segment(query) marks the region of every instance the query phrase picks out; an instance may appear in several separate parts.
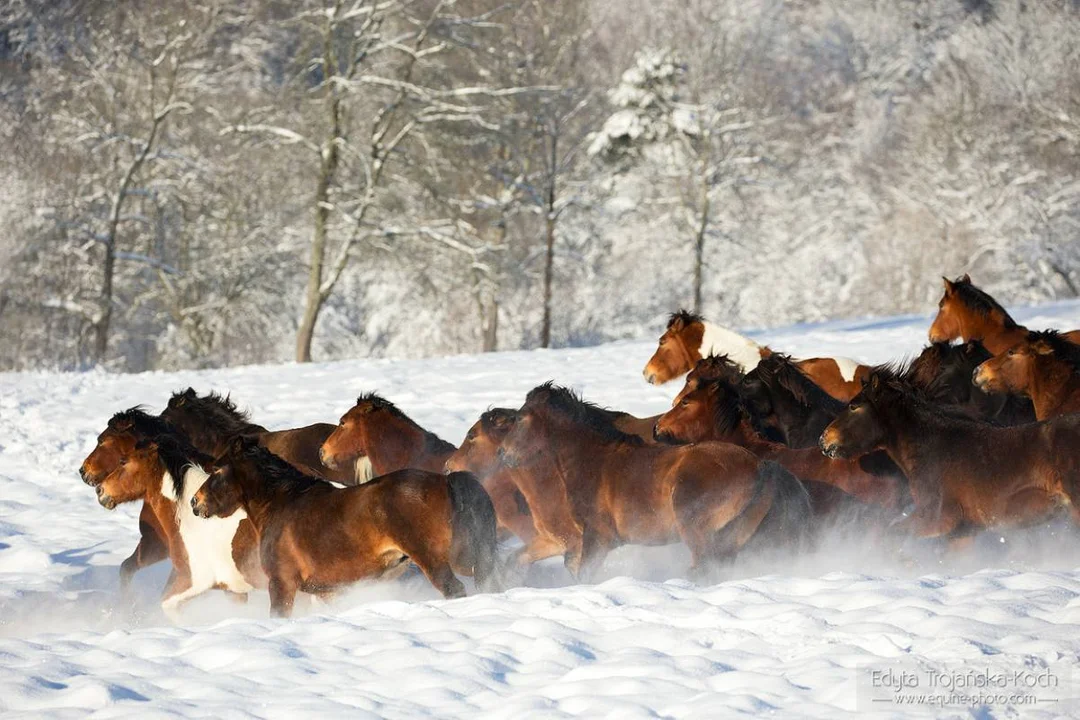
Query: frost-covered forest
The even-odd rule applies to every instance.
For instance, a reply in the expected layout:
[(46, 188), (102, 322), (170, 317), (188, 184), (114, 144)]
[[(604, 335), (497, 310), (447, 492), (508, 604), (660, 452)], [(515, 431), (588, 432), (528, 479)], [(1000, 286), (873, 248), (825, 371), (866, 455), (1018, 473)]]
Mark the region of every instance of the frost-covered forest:
[(364, 356), (410, 356), (581, 344), (653, 335), (668, 311), (686, 305), (728, 325), (747, 327), (825, 318), (931, 310), (942, 275), (967, 272), (1006, 303), (1077, 296), (1080, 285), (1080, 0), (155, 0), (0, 0), (0, 369), (105, 367), (125, 371)]

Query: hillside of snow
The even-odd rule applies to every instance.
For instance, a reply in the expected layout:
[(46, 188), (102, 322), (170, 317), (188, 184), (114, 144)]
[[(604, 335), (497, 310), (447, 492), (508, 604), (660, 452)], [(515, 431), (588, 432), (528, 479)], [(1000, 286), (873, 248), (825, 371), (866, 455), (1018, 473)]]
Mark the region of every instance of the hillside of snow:
[[(682, 547), (622, 547), (608, 558), (600, 585), (574, 586), (557, 560), (542, 562), (506, 593), (445, 601), (416, 573), (396, 582), (360, 585), (323, 607), (300, 601), (294, 620), (268, 619), (268, 595), (256, 591), (247, 605), (236, 605), (213, 593), (186, 607), (183, 627), (170, 625), (156, 603), (169, 569), (166, 562), (137, 574), (132, 598), (121, 600), (117, 588), (118, 565), (137, 544), (137, 503), (106, 512), (76, 473), (111, 413), (141, 403), (158, 412), (174, 389), (226, 391), (260, 423), (272, 429), (338, 419), (359, 393), (376, 389), (429, 429), (457, 444), (480, 413), (491, 406), (519, 406), (531, 386), (552, 379), (580, 390), (588, 400), (646, 416), (666, 409), (678, 386), (649, 387), (639, 374), (655, 343), (635, 342), (582, 349), (506, 353), (409, 361), (357, 361), (134, 375), (30, 373), (0, 374), (0, 711), (14, 715), (145, 717), (150, 713), (221, 718), (309, 716), (388, 717), (713, 717), (742, 713), (835, 718), (866, 708), (902, 714), (906, 709), (865, 696), (867, 672), (893, 667), (946, 671), (976, 669), (994, 674), (1049, 672), (1060, 684), (1037, 695), (1024, 716), (1055, 717), (1067, 712), (1074, 693), (1069, 669), (1080, 664), (1080, 535), (1060, 524), (1002, 537), (989, 532), (969, 554), (949, 558), (914, 542), (906, 562), (842, 533), (808, 557), (770, 564), (744, 558), (717, 584), (703, 588), (684, 580), (689, 556)], [(924, 343), (928, 317), (914, 316), (861, 322), (850, 321), (755, 332), (754, 339), (799, 356), (835, 354), (875, 363), (915, 354)], [(1080, 301), (1019, 310), (1014, 317), (1032, 327), (1080, 328)], [(988, 702), (975, 717), (1008, 716), (1014, 710)]]

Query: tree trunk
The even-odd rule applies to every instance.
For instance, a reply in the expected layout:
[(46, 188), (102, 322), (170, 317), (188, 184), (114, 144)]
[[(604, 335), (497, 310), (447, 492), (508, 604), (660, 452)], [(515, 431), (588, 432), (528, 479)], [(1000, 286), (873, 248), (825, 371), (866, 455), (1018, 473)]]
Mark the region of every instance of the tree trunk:
[(483, 335), (483, 352), (493, 352), (497, 350), (498, 312), (498, 300), (492, 295), (488, 302), (485, 314), (486, 316), (485, 323), (482, 329)]
[(557, 165), (558, 135), (557, 130), (552, 133), (548, 173), (549, 171), (546, 205), (546, 249), (543, 279), (543, 315), (540, 347), (545, 348), (550, 347), (551, 334), (552, 294), (553, 266), (556, 219), (555, 205), (557, 194), (556, 182), (558, 169)]
[(706, 233), (708, 225), (710, 212), (710, 200), (707, 180), (703, 172), (701, 198), (700, 197), (701, 209), (695, 241), (693, 312), (698, 313), (702, 311), (703, 258)]

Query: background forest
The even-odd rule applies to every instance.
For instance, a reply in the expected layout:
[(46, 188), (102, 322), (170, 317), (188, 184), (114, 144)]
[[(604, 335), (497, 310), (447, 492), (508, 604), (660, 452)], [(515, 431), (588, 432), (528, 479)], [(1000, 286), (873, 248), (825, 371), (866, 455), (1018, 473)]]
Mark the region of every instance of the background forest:
[(933, 309), (943, 273), (970, 272), (976, 282), (1009, 303), (1077, 296), (1080, 285), (1080, 0), (154, 0), (0, 0), (0, 369), (103, 367), (125, 371), (367, 356), (412, 356), (582, 344), (654, 335), (668, 312), (685, 305), (735, 328)]

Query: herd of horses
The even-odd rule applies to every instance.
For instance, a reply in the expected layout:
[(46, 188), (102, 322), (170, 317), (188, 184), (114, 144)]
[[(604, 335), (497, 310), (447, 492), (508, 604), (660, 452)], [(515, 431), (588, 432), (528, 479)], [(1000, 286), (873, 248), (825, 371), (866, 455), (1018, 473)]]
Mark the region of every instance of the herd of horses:
[[(426, 430), (375, 392), (361, 396), (338, 422), (272, 432), (252, 422), (226, 397), (187, 390), (174, 394), (158, 416), (138, 407), (114, 414), (79, 471), (105, 508), (142, 500), (139, 544), (119, 570), (122, 589), (139, 569), (169, 558), (172, 568), (161, 606), (173, 618), (185, 601), (216, 587), (242, 601), (253, 588), (268, 588), (274, 614), (290, 615), (298, 591), (322, 598), (359, 579), (395, 577), (414, 564), (446, 598), (466, 593), (459, 576), (472, 576), (480, 591), (499, 590), (513, 569), (560, 554), (573, 577), (588, 580), (611, 550), (623, 544), (659, 545), (683, 541), (690, 551), (692, 576), (699, 577), (754, 547), (799, 552), (839, 518), (858, 523), (868, 541), (886, 543), (911, 537), (944, 539), (946, 549), (962, 546), (985, 528), (1000, 531), (1044, 522), (1062, 511), (1080, 517), (1080, 332), (1028, 331), (966, 276), (946, 282), (926, 348), (913, 361), (871, 367), (841, 358), (794, 359), (684, 311), (673, 314), (643, 375), (650, 384), (687, 376), (669, 411), (646, 419), (598, 406), (551, 382), (532, 389), (519, 409), (495, 408), (484, 412), (457, 447)], [(502, 558), (497, 544), (514, 535), (522, 547)]]

